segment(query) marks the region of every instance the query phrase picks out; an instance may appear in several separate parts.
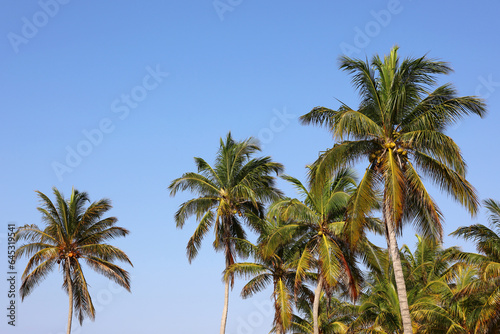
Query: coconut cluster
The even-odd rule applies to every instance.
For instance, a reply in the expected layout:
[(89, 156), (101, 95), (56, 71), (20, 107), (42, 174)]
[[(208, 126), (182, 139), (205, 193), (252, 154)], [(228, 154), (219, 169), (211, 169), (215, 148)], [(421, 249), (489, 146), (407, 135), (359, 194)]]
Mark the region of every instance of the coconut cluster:
[(80, 257), (80, 253), (75, 250), (72, 249), (68, 250), (64, 249), (60, 249), (59, 252), (59, 256), (57, 261), (58, 265), (63, 259), (68, 258), (74, 258), (76, 259)]
[(378, 166), (381, 162), (384, 154), (387, 150), (392, 150), (396, 152), (399, 156), (406, 157), (408, 153), (406, 149), (410, 147), (404, 143), (402, 143), (396, 144), (396, 143), (392, 141), (388, 141), (382, 145), (383, 149), (378, 150), (373, 153), (369, 155), (369, 161), (372, 163), (376, 163)]

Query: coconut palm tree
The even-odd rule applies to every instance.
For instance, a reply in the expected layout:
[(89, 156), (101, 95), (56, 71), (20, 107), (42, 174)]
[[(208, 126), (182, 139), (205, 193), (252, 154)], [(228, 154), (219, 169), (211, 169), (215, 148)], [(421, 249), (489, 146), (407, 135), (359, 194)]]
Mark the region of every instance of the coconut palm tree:
[(16, 250), (16, 258), (24, 256), (30, 257), (22, 277), (22, 283), (20, 289), (20, 295), (22, 299), (29, 295), (33, 290), (55, 267), (59, 267), (63, 274), (63, 287), (69, 296), (69, 309), (67, 333), (70, 334), (74, 309), (81, 325), (84, 317), (95, 320), (95, 311), (81, 264), (86, 263), (89, 267), (130, 291), (130, 277), (128, 272), (113, 263), (114, 259), (132, 264), (124, 251), (104, 242), (109, 239), (126, 236), (130, 231), (114, 225), (118, 222), (115, 217), (101, 218), (111, 207), (111, 203), (107, 198), (92, 203), (85, 209), (86, 204), (89, 200), (87, 193), (73, 189), (71, 196), (67, 201), (55, 186), (53, 190), (56, 201), (52, 202), (45, 194), (37, 191), (42, 204), (38, 209), (42, 215), (42, 221), (47, 225), (43, 229), (35, 225), (27, 225), (19, 228), (16, 234), (16, 241), (27, 241)]
[[(187, 255), (190, 263), (197, 255), (203, 239), (211, 228), (214, 227), (215, 237), (213, 245), (216, 251), (223, 251), (225, 259), (225, 270), (235, 263), (236, 256), (245, 254), (245, 249), (234, 242), (234, 238), (241, 239), (247, 239), (243, 226), (245, 224), (255, 231), (259, 231), (264, 215), (263, 203), (276, 200), (283, 194), (275, 187), (275, 178), (271, 175), (280, 173), (284, 170), (281, 164), (272, 161), (270, 157), (255, 158), (251, 157), (260, 150), (253, 138), (238, 142), (228, 133), (225, 141), (221, 138), (218, 153), (213, 167), (201, 158), (194, 158), (199, 173), (189, 172), (172, 181), (169, 187), (171, 196), (175, 196), (178, 191), (190, 190), (196, 197), (181, 204), (175, 215), (175, 220), (178, 228), (182, 228), (189, 217), (194, 215), (198, 221), (198, 225), (187, 244)], [(225, 333), (228, 305), (229, 287), (234, 285), (234, 276), (230, 275), (225, 281), (225, 292), (224, 305), (220, 333)]]
[(366, 159), (368, 163), (365, 173), (348, 207), (349, 222), (347, 226), (352, 244), (363, 234), (366, 214), (372, 209), (378, 191), (382, 192), (382, 212), (386, 229), (386, 237), (391, 258), (393, 263), (405, 334), (412, 333), (410, 316), (406, 294), (406, 288), (400, 260), (396, 236), (401, 233), (404, 223), (412, 222), (420, 235), (442, 239), (441, 212), (425, 188), (421, 175), (427, 176), (440, 188), (466, 207), (473, 216), (477, 212), (478, 202), (474, 189), (465, 178), (466, 166), (459, 148), (453, 140), (443, 133), (447, 127), (469, 114), (486, 115), (485, 105), (481, 99), (472, 96), (458, 97), (452, 84), (445, 84), (431, 91), (436, 82), (436, 75), (449, 73), (451, 69), (447, 63), (423, 57), (399, 60), (398, 47), (394, 47), (383, 60), (377, 55), (372, 58), (371, 62), (354, 59), (345, 56), (340, 58), (340, 68), (353, 76), (352, 82), (361, 95), (361, 102), (357, 111), (342, 103), (338, 111), (319, 106), (300, 118), (303, 124), (325, 125), (339, 142), (321, 154), (313, 165), (312, 180), (318, 184), (332, 172)]
[(392, 273), (392, 268), (389, 266), (385, 266), (384, 270), (379, 273), (371, 272), (366, 282), (365, 291), (361, 296), (361, 302), (358, 308), (359, 315), (350, 325), (348, 333), (360, 333), (364, 334), (387, 333), (393, 333), (397, 334), (402, 333), (401, 319), (401, 315), (399, 311), (399, 303)]
[(296, 268), (295, 284), (298, 288), (309, 271), (317, 270), (317, 285), (315, 291), (313, 307), (313, 314), (314, 334), (319, 334), (318, 316), (320, 297), (324, 290), (343, 284), (355, 300), (357, 296), (359, 287), (358, 283), (361, 276), (354, 260), (355, 254), (347, 247), (341, 234), (344, 223), (343, 219), (348, 201), (355, 187), (355, 178), (352, 170), (345, 169), (333, 176), (320, 187), (313, 187), (309, 190), (297, 179), (290, 176), (283, 176), (284, 179), (293, 184), (300, 193), (305, 197), (303, 201), (287, 198), (273, 203), (269, 209), (268, 215), (289, 223), (277, 229), (268, 239), (264, 251), (270, 254), (278, 247), (293, 240), (299, 252)]
[[(284, 334), (290, 327), (292, 318), (293, 298), (295, 283), (294, 250), (286, 245), (277, 249), (269, 256), (265, 256), (263, 245), (271, 232), (279, 227), (276, 223), (268, 222), (262, 230), (259, 238), (259, 242), (256, 246), (246, 240), (236, 240), (236, 242), (244, 243), (243, 247), (248, 247), (250, 253), (254, 259), (254, 262), (233, 263), (225, 272), (226, 279), (232, 275), (236, 275), (250, 280), (243, 288), (241, 294), (242, 298), (247, 298), (263, 290), (269, 285), (273, 286), (272, 298), (274, 302), (275, 312), (272, 332), (279, 334)], [(301, 291), (301, 298), (306, 298), (309, 290), (304, 287)]]
[(479, 309), (480, 311), (475, 328), (476, 333), (485, 332), (492, 332), (493, 328), (500, 328), (500, 202), (492, 199), (486, 199), (484, 204), (489, 213), (489, 221), (491, 229), (481, 224), (477, 224), (466, 227), (460, 227), (450, 235), (462, 237), (466, 240), (471, 240), (475, 242), (477, 250), (479, 254), (464, 252), (460, 253), (458, 258), (465, 263), (476, 266), (480, 269), (480, 273), (477, 279), (473, 281), (464, 288), (461, 293), (463, 295), (471, 295), (486, 294), (484, 301)]
[[(358, 307), (348, 302), (339, 299), (335, 297), (328, 297), (326, 294), (322, 293), (319, 304), (318, 326), (320, 334), (343, 334), (347, 333), (349, 326), (356, 318), (358, 314)], [(293, 316), (293, 321), (290, 332), (294, 334), (312, 334), (314, 329), (313, 312), (313, 304), (307, 299), (300, 299), (297, 306), (298, 314)]]
[(451, 267), (456, 261), (456, 257), (459, 252), (459, 247), (443, 248), (441, 243), (429, 238), (425, 238), (416, 234), (417, 241), (416, 248), (412, 253), (407, 245), (403, 245), (401, 252), (402, 264), (406, 279), (411, 283), (411, 288), (408, 289), (409, 298), (417, 301), (422, 294), (426, 295), (425, 289), (430, 282), (441, 279), (447, 274)]
[(434, 334), (461, 333), (465, 334), (494, 333), (491, 329), (484, 331), (475, 329), (482, 305), (486, 299), (485, 291), (475, 291), (475, 293), (470, 293), (469, 287), (478, 281), (479, 268), (475, 266), (462, 263), (456, 263), (446, 271), (448, 272), (438, 279), (428, 282), (420, 296), (410, 307), (412, 315), (415, 321), (415, 326), (418, 333), (427, 334)]

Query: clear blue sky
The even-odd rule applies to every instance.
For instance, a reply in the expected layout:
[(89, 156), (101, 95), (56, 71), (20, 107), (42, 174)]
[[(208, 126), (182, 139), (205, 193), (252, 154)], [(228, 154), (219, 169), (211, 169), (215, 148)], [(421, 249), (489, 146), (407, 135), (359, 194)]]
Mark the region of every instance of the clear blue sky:
[[(92, 200), (109, 197), (115, 206), (110, 212), (132, 234), (116, 242), (132, 259), (132, 294), (113, 288), (105, 278), (87, 271), (91, 292), (98, 309), (95, 323), (86, 320), (83, 327), (75, 326), (75, 333), (216, 333), (219, 329), (223, 300), (223, 256), (213, 252), (210, 239), (206, 240), (197, 259), (189, 266), (184, 249), (196, 223), (192, 219), (183, 230), (176, 230), (173, 216), (180, 203), (191, 197), (188, 193), (170, 199), (167, 187), (171, 180), (194, 168), (193, 156), (201, 156), (212, 163), (220, 138), (230, 130), (236, 138), (258, 137), (264, 145), (263, 153), (284, 164), (288, 174), (304, 179), (305, 165), (314, 161), (320, 151), (334, 145), (325, 129), (301, 126), (296, 119), (316, 106), (338, 107), (337, 98), (354, 107), (359, 103), (347, 74), (338, 70), (337, 57), (343, 53), (362, 58), (387, 53), (394, 44), (400, 45), (400, 55), (417, 57), (426, 54), (449, 62), (456, 72), (439, 80), (454, 83), (462, 96), (479, 94), (488, 102), (489, 112), (487, 119), (468, 118), (448, 131), (462, 149), (469, 166), (469, 178), (482, 198), (500, 198), (498, 173), (499, 159), (498, 133), (500, 100), (499, 35), (498, 17), (500, 5), (497, 1), (262, 1), (258, 0), (122, 1), (27, 0), (0, 3), (0, 86), (1, 92), (0, 155), (2, 170), (0, 177), (0, 254), (6, 254), (5, 234), (10, 221), (19, 225), (40, 223), (35, 189), (51, 195), (53, 185), (68, 195), (73, 187), (88, 192)], [(65, 330), (68, 304), (60, 272), (54, 271), (18, 308), (17, 328), (8, 327), (4, 313), (0, 313), (0, 333), (60, 334)], [(266, 292), (246, 301), (238, 297), (243, 282), (239, 281), (230, 297), (228, 334), (269, 332), (272, 315), (267, 310), (270, 295)], [(446, 216), (445, 234), (472, 221), (461, 207), (436, 191), (432, 192)], [(4, 311), (8, 301), (6, 280), (0, 279), (0, 308)], [(409, 228), (400, 243), (415, 244), (414, 232)], [(445, 236), (446, 246), (457, 245), (472, 249), (460, 240)], [(1, 278), (6, 274), (6, 255), (0, 258)], [(288, 196), (295, 196), (292, 189), (280, 183)], [(18, 262), (17, 271), (23, 271), (26, 260)], [(473, 222), (485, 222), (483, 213)]]

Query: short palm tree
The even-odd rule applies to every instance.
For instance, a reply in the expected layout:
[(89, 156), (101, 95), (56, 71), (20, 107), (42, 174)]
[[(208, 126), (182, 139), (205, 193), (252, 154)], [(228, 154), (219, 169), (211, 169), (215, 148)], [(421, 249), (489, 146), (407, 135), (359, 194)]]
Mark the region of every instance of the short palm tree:
[(407, 245), (403, 245), (401, 252), (402, 256), (402, 264), (406, 279), (411, 283), (411, 287), (408, 291), (409, 298), (416, 301), (422, 292), (425, 296), (425, 287), (432, 281), (441, 279), (450, 269), (450, 268), (455, 261), (456, 255), (460, 252), (458, 247), (443, 248), (441, 243), (431, 239), (416, 235), (417, 242), (415, 251), (412, 253)]
[(285, 243), (293, 241), (299, 253), (297, 262), (295, 284), (299, 287), (308, 272), (314, 269), (317, 270), (318, 277), (313, 306), (313, 312), (314, 334), (319, 334), (318, 316), (320, 296), (325, 288), (332, 288), (338, 285), (339, 281), (343, 281), (354, 300), (358, 292), (358, 281), (360, 276), (354, 260), (354, 255), (346, 245), (340, 233), (344, 224), (343, 219), (348, 201), (355, 187), (355, 178), (352, 170), (343, 170), (329, 179), (319, 187), (308, 189), (297, 179), (290, 176), (283, 176), (284, 179), (293, 184), (300, 193), (305, 197), (303, 201), (287, 198), (273, 203), (269, 210), (268, 215), (289, 223), (277, 229), (269, 238), (265, 247), (268, 254)]
[(353, 75), (352, 82), (361, 95), (361, 102), (357, 110), (343, 103), (337, 111), (319, 106), (300, 118), (304, 124), (325, 125), (339, 142), (321, 154), (313, 165), (312, 180), (319, 179), (318, 185), (332, 172), (366, 159), (368, 163), (366, 171), (350, 204), (348, 212), (349, 220), (348, 229), (352, 237), (351, 244), (356, 244), (356, 240), (363, 232), (365, 222), (364, 218), (371, 209), (378, 192), (382, 192), (382, 211), (386, 228), (386, 238), (393, 263), (405, 334), (412, 333), (411, 321), (406, 294), (406, 288), (397, 245), (396, 235), (401, 233), (404, 222), (412, 222), (420, 234), (440, 240), (442, 236), (441, 212), (425, 188), (421, 175), (427, 176), (442, 189), (463, 205), (473, 214), (477, 212), (478, 202), (474, 189), (465, 178), (466, 166), (459, 148), (451, 138), (443, 133), (446, 128), (468, 114), (486, 115), (485, 105), (481, 99), (471, 96), (459, 97), (450, 83), (431, 90), (436, 83), (436, 74), (448, 74), (452, 69), (446, 63), (425, 57), (400, 60), (397, 46), (383, 60), (377, 55), (369, 62), (343, 56), (340, 60), (340, 68)]
[[(250, 253), (254, 259), (254, 262), (247, 262), (235, 263), (228, 268), (225, 273), (226, 280), (231, 275), (235, 275), (246, 278), (251, 280), (243, 287), (241, 294), (242, 298), (248, 298), (261, 291), (271, 284), (273, 289), (272, 298), (274, 302), (275, 312), (272, 332), (279, 334), (284, 334), (290, 327), (292, 318), (293, 298), (295, 283), (294, 252), (292, 247), (285, 246), (277, 249), (269, 256), (265, 255), (262, 247), (270, 233), (280, 226), (269, 222), (266, 227), (262, 229), (258, 244), (254, 245), (246, 240), (238, 240), (238, 242), (245, 243), (244, 247), (248, 247)], [(309, 290), (308, 289), (303, 292), (301, 297), (305, 298), (305, 296)]]
[[(318, 327), (319, 334), (347, 334), (349, 326), (356, 318), (358, 314), (358, 307), (350, 303), (334, 297), (328, 297), (326, 294), (322, 293), (319, 304)], [(290, 333), (297, 334), (310, 334), (314, 332), (313, 308), (309, 300), (305, 299), (298, 300), (298, 306), (297, 308), (298, 314), (294, 315)]]
[[(199, 173), (189, 172), (172, 181), (169, 186), (171, 197), (179, 191), (189, 190), (198, 196), (181, 204), (175, 215), (175, 220), (178, 228), (182, 228), (189, 217), (194, 215), (198, 221), (198, 225), (187, 246), (187, 255), (190, 262), (195, 258), (198, 253), (202, 240), (212, 226), (215, 233), (215, 240), (213, 244), (215, 250), (224, 252), (226, 269), (235, 263), (236, 256), (244, 254), (244, 249), (240, 248), (233, 240), (247, 238), (243, 226), (244, 222), (255, 231), (259, 231), (264, 215), (264, 203), (278, 199), (282, 194), (275, 186), (275, 178), (271, 175), (280, 173), (284, 170), (281, 164), (272, 161), (270, 157), (255, 158), (251, 157), (261, 149), (252, 138), (239, 142), (234, 140), (229, 132), (224, 142), (222, 138), (213, 168), (203, 158), (194, 158)], [(225, 333), (228, 305), (229, 287), (233, 285), (234, 277), (230, 276), (225, 281), (225, 298), (220, 333)]]
[(397, 334), (402, 333), (401, 315), (399, 311), (399, 304), (396, 287), (394, 283), (393, 271), (388, 252), (379, 252), (377, 261), (373, 265), (378, 269), (369, 271), (366, 278), (360, 298), (360, 303), (357, 309), (358, 315), (356, 319), (350, 324), (348, 333), (373, 334), (391, 333)]
[(415, 326), (418, 333), (427, 334), (441, 334), (456, 333), (465, 334), (494, 333), (494, 331), (488, 330), (484, 331), (475, 329), (482, 305), (486, 299), (485, 291), (476, 291), (472, 294), (469, 288), (478, 280), (479, 267), (456, 262), (441, 278), (429, 281), (420, 297), (410, 308), (415, 321)]
[(89, 201), (87, 193), (73, 189), (70, 199), (66, 201), (63, 196), (57, 189), (53, 188), (56, 200), (54, 204), (45, 194), (37, 191), (43, 206), (37, 208), (42, 213), (42, 219), (46, 226), (43, 230), (36, 225), (27, 225), (19, 228), (16, 234), (16, 241), (27, 241), (18, 248), (15, 254), (17, 258), (24, 256), (30, 257), (22, 277), (20, 292), (22, 299), (29, 295), (38, 284), (57, 266), (61, 269), (64, 277), (63, 286), (69, 296), (69, 309), (67, 333), (71, 332), (73, 309), (77, 312), (78, 318), (81, 324), (85, 316), (93, 320), (95, 316), (95, 311), (81, 263), (86, 263), (89, 267), (130, 291), (130, 277), (128, 272), (112, 262), (116, 260), (123, 261), (132, 265), (131, 261), (123, 251), (104, 242), (109, 239), (125, 236), (130, 232), (122, 227), (115, 226), (117, 221), (116, 217), (101, 218), (112, 207), (109, 199), (103, 199), (92, 203), (85, 209), (85, 205)]
[(486, 199), (484, 204), (489, 213), (489, 221), (492, 228), (491, 229), (481, 224), (477, 224), (466, 227), (461, 227), (451, 234), (465, 239), (474, 241), (479, 254), (463, 252), (458, 256), (460, 260), (480, 268), (480, 274), (477, 280), (474, 281), (463, 289), (463, 294), (486, 294), (487, 297), (481, 306), (480, 311), (475, 329), (477, 333), (484, 331), (491, 331), (495, 328), (500, 328), (500, 202), (492, 199)]

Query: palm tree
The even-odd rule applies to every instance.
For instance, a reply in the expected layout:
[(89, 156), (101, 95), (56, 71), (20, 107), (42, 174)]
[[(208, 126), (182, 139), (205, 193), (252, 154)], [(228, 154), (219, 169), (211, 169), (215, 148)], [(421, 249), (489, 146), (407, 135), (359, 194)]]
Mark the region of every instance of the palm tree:
[[(322, 293), (319, 304), (318, 326), (320, 334), (343, 334), (347, 333), (349, 326), (358, 315), (358, 307), (350, 303), (334, 297), (327, 297), (326, 294)], [(313, 308), (311, 302), (306, 299), (300, 299), (298, 303), (298, 308), (299, 314), (293, 316), (293, 320), (291, 333), (296, 334), (312, 334), (314, 329), (313, 312)]]
[[(221, 140), (214, 167), (210, 166), (203, 158), (194, 158), (199, 173), (189, 172), (172, 181), (169, 187), (171, 197), (179, 191), (189, 190), (198, 196), (181, 204), (175, 215), (175, 220), (178, 228), (182, 228), (189, 217), (195, 214), (198, 224), (187, 245), (187, 255), (190, 263), (198, 253), (202, 240), (212, 226), (216, 236), (213, 245), (216, 251), (223, 251), (225, 258), (225, 269), (229, 268), (235, 261), (236, 256), (244, 254), (244, 249), (234, 242), (234, 238), (245, 239), (246, 234), (243, 228), (243, 222), (255, 231), (259, 231), (264, 215), (263, 203), (278, 199), (283, 194), (274, 186), (275, 180), (271, 173), (279, 174), (284, 170), (282, 165), (272, 161), (270, 157), (255, 158), (251, 156), (261, 150), (252, 137), (242, 142), (234, 141), (229, 132), (225, 141)], [(220, 333), (225, 333), (228, 307), (229, 286), (234, 284), (234, 276), (230, 275), (225, 281), (225, 298)]]
[(446, 274), (455, 261), (456, 256), (459, 252), (459, 247), (452, 247), (443, 249), (442, 244), (431, 239), (416, 235), (417, 241), (415, 252), (412, 253), (407, 245), (403, 245), (401, 252), (403, 269), (407, 280), (412, 283), (408, 293), (413, 300), (417, 300), (420, 293), (424, 292), (425, 288), (431, 281), (440, 279)]
[(477, 224), (466, 227), (461, 227), (451, 234), (465, 239), (475, 241), (478, 254), (465, 252), (459, 253), (458, 259), (466, 263), (480, 268), (480, 274), (477, 280), (473, 281), (463, 289), (462, 295), (471, 295), (486, 294), (486, 297), (479, 310), (478, 320), (475, 328), (476, 332), (487, 331), (491, 332), (494, 328), (498, 328), (500, 324), (500, 202), (492, 199), (488, 199), (483, 202), (489, 213), (489, 221), (492, 229), (481, 224)]
[(482, 331), (476, 331), (475, 329), (482, 305), (485, 299), (485, 291), (477, 291), (471, 294), (469, 287), (477, 282), (479, 270), (476, 266), (469, 265), (462, 263), (456, 263), (440, 278), (429, 282), (424, 289), (425, 295), (423, 295), (410, 307), (418, 333), (427, 334), (432, 334), (461, 333), (465, 334), (486, 333), (495, 333), (490, 330)]
[[(255, 262), (249, 262), (235, 263), (228, 268), (225, 272), (225, 279), (235, 274), (251, 280), (243, 287), (241, 294), (242, 298), (248, 298), (261, 291), (272, 283), (273, 291), (272, 296), (275, 308), (275, 317), (273, 323), (273, 332), (279, 334), (283, 334), (287, 331), (291, 324), (292, 316), (292, 305), (296, 271), (295, 271), (293, 258), (294, 252), (293, 247), (282, 246), (276, 250), (269, 256), (264, 255), (263, 246), (272, 231), (279, 227), (277, 224), (268, 222), (262, 230), (259, 238), (259, 242), (256, 246), (245, 240), (237, 240), (237, 242), (244, 243), (243, 247), (249, 247), (249, 252), (253, 257)], [(301, 298), (306, 298), (309, 289), (302, 289)]]
[(463, 266), (456, 264), (456, 255), (460, 252), (458, 247), (443, 248), (441, 243), (434, 240), (417, 235), (417, 243), (415, 251), (411, 252), (408, 246), (404, 245), (401, 251), (402, 264), (406, 279), (409, 283), (408, 296), (410, 311), (414, 320), (413, 327), (420, 333), (436, 333), (459, 332), (463, 329), (456, 322), (459, 318), (452, 314), (451, 310), (457, 303), (456, 298), (450, 293), (461, 279)]
[(73, 189), (69, 200), (65, 200), (62, 194), (54, 186), (53, 191), (56, 198), (55, 204), (44, 194), (38, 191), (42, 206), (38, 208), (42, 215), (42, 221), (47, 225), (43, 230), (36, 225), (26, 225), (19, 228), (16, 234), (16, 242), (23, 240), (27, 242), (18, 248), (16, 252), (16, 258), (24, 256), (30, 257), (22, 277), (20, 292), (22, 299), (29, 295), (33, 290), (57, 264), (62, 270), (64, 278), (63, 287), (69, 295), (69, 309), (67, 334), (71, 332), (73, 309), (77, 312), (80, 325), (85, 317), (95, 320), (95, 311), (81, 264), (82, 259), (92, 269), (110, 279), (130, 291), (130, 277), (128, 272), (112, 262), (118, 260), (132, 264), (126, 254), (121, 250), (104, 242), (109, 239), (125, 236), (130, 232), (122, 227), (115, 226), (117, 219), (113, 217), (101, 218), (111, 207), (111, 203), (107, 198), (92, 203), (85, 209), (85, 205), (89, 200), (87, 193)]
[(386, 265), (380, 273), (371, 272), (365, 286), (366, 291), (361, 296), (361, 303), (358, 308), (359, 315), (354, 322), (350, 325), (348, 333), (361, 333), (365, 334), (386, 333), (401, 333), (401, 315), (399, 311), (399, 303), (397, 294), (397, 290), (395, 286), (391, 267)]
[(466, 166), (459, 148), (453, 140), (443, 133), (447, 127), (468, 114), (486, 115), (485, 105), (481, 99), (469, 96), (459, 97), (451, 84), (445, 84), (431, 91), (436, 82), (436, 74), (448, 74), (451, 70), (447, 63), (423, 57), (414, 59), (410, 58), (400, 61), (396, 46), (383, 60), (377, 55), (373, 57), (371, 62), (354, 59), (345, 56), (340, 58), (340, 68), (353, 75), (352, 82), (361, 95), (361, 102), (357, 111), (342, 103), (338, 110), (319, 107), (300, 117), (303, 124), (314, 124), (327, 126), (338, 143), (321, 154), (313, 165), (312, 178), (317, 185), (332, 172), (352, 165), (366, 158), (369, 162), (365, 173), (349, 205), (348, 214), (350, 218), (347, 227), (353, 245), (363, 232), (366, 214), (370, 212), (378, 192), (382, 192), (382, 212), (386, 228), (386, 238), (394, 268), (405, 334), (412, 333), (410, 316), (406, 294), (406, 288), (397, 245), (396, 235), (400, 234), (404, 223), (411, 221), (421, 235), (442, 240), (441, 212), (427, 191), (419, 173), (423, 174), (467, 208), (473, 216), (477, 211), (478, 201), (474, 189), (465, 178)]
[(309, 190), (297, 179), (290, 176), (283, 176), (284, 179), (293, 184), (305, 198), (303, 201), (287, 198), (273, 203), (269, 210), (268, 215), (290, 223), (278, 228), (269, 238), (265, 247), (265, 252), (270, 255), (276, 248), (294, 240), (295, 245), (300, 245), (298, 258), (297, 262), (295, 283), (297, 288), (311, 269), (317, 268), (317, 284), (314, 297), (313, 312), (314, 334), (319, 334), (319, 326), (318, 319), (320, 298), (322, 291), (326, 288), (330, 289), (338, 285), (340, 280), (349, 291), (351, 296), (355, 299), (358, 293), (358, 281), (360, 277), (359, 271), (355, 264), (354, 255), (346, 245), (340, 234), (344, 224), (343, 219), (347, 203), (355, 187), (355, 179), (352, 170), (343, 170), (324, 183), (319, 187), (313, 187)]

